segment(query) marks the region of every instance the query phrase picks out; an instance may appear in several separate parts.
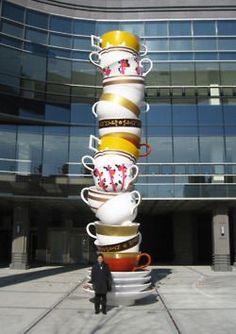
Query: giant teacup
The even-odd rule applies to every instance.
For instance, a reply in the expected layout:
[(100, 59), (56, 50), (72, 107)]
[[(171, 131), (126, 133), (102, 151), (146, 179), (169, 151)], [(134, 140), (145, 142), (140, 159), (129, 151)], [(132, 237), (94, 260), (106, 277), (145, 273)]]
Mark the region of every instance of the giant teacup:
[[(135, 181), (138, 175), (139, 171), (138, 167), (134, 164), (127, 164), (122, 161), (122, 157), (120, 157), (120, 162), (117, 161), (115, 162), (109, 159), (99, 159), (103, 163), (96, 163), (96, 160), (90, 156), (84, 156), (82, 159), (82, 163), (91, 173), (93, 177), (95, 185), (98, 190), (102, 190), (108, 192), (122, 192), (127, 191), (132, 189), (133, 182)], [(92, 169), (88, 163), (88, 162), (94, 166)]]
[(121, 242), (115, 243), (113, 243), (111, 242), (112, 238), (109, 243), (105, 244), (104, 244), (98, 240), (98, 239), (94, 241), (94, 244), (99, 252), (139, 252), (139, 247), (142, 240), (141, 233), (139, 232), (138, 234), (132, 237), (127, 240)]
[(123, 76), (141, 76), (145, 77), (150, 71), (152, 68), (152, 61), (148, 58), (144, 58), (140, 61), (138, 57), (131, 57), (129, 58), (121, 58), (117, 61), (102, 69), (102, 71), (104, 78), (110, 77)]
[[(108, 264), (111, 271), (132, 271), (145, 269), (147, 267), (151, 264), (151, 258), (149, 254), (147, 253), (135, 252), (131, 252), (123, 253), (119, 252), (115, 253), (111, 252), (102, 252), (102, 253), (104, 257), (104, 261)], [(142, 258), (146, 259), (146, 260), (145, 264), (140, 265), (140, 261)]]
[(102, 36), (98, 37), (100, 36), (91, 35), (91, 45), (97, 49), (100, 50), (105, 48), (114, 47), (112, 46), (126, 47), (130, 48), (137, 52), (141, 51), (140, 50), (140, 42), (139, 37), (127, 31), (123, 31), (115, 30), (116, 31), (111, 31), (104, 33)]
[[(98, 221), (94, 222), (92, 222), (87, 225), (86, 230), (89, 235), (96, 240), (97, 236), (95, 235), (98, 234), (106, 236), (121, 237), (128, 237), (126, 240), (132, 237), (138, 233), (138, 229), (140, 225), (139, 223), (131, 223), (131, 222), (125, 225), (119, 226), (121, 225), (110, 225), (106, 224), (106, 225)], [(90, 227), (93, 227), (91, 226), (95, 227), (96, 233), (96, 234), (91, 233)]]
[(110, 193), (102, 191), (96, 190), (98, 189), (94, 186), (90, 186), (92, 187), (86, 187), (81, 190), (81, 198), (90, 208), (95, 214), (97, 210), (102, 204), (103, 204), (110, 199), (115, 197), (115, 196), (120, 193), (114, 193), (110, 192)]
[[(109, 66), (115, 62), (117, 62), (122, 59), (128, 59), (137, 57), (138, 59), (138, 53), (130, 48), (126, 47), (108, 47), (110, 48), (106, 48), (99, 51), (94, 51), (89, 54), (89, 58), (91, 62), (101, 70), (108, 66)], [(144, 55), (148, 52), (147, 51), (146, 49), (145, 52), (141, 54)]]
[(99, 135), (100, 137), (106, 135), (108, 135), (112, 133), (128, 133), (138, 137), (142, 136), (141, 135), (141, 121), (137, 119), (138, 120), (134, 119), (122, 118), (124, 119), (109, 119), (99, 120), (99, 125), (98, 123), (99, 129)]
[[(140, 108), (139, 107), (143, 104), (144, 96), (144, 87), (141, 85), (128, 85), (130, 86), (120, 84), (116, 84), (114, 83), (113, 85), (109, 85), (103, 86), (103, 93), (100, 97), (100, 101), (107, 101), (112, 102), (117, 105), (120, 105), (133, 112), (134, 113), (140, 112)], [(135, 111), (138, 110), (137, 112)]]
[(96, 217), (100, 220), (105, 224), (112, 225), (120, 225), (134, 220), (137, 214), (137, 208), (141, 201), (141, 194), (135, 190), (131, 192), (120, 193), (115, 197), (111, 198), (109, 201), (105, 202), (97, 209), (96, 213)]

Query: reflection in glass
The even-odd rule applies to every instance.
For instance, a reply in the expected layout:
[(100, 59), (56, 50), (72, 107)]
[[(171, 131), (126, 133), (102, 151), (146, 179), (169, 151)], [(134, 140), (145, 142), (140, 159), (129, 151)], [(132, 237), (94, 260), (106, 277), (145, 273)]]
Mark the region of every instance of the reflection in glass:
[(48, 59), (48, 81), (53, 81), (59, 83), (70, 83), (71, 79), (71, 62), (66, 60), (58, 59)]
[(206, 126), (208, 127), (200, 127), (200, 139), (199, 137), (200, 145), (200, 156), (201, 162), (223, 162), (225, 157), (224, 146), (223, 127), (212, 127)]
[(90, 35), (95, 33), (95, 21), (91, 20), (74, 20), (73, 29), (73, 33), (76, 34), (86, 35)]
[(1, 46), (0, 47), (0, 72), (3, 73), (7, 73), (11, 74), (15, 76), (20, 76), (21, 60), (20, 55), (21, 57), (21, 52), (17, 50), (15, 50)]
[(168, 32), (167, 31), (167, 22), (152, 22), (147, 21), (146, 23), (145, 21), (145, 35), (150, 36), (167, 36)]
[(170, 39), (169, 43), (169, 47), (170, 51), (179, 51), (192, 50), (192, 40), (190, 39), (177, 38), (175, 39)]
[(69, 131), (68, 127), (48, 127), (48, 126), (44, 128), (43, 158), (43, 176), (57, 175), (63, 174), (67, 172), (66, 168), (68, 160), (68, 153)]
[(76, 37), (74, 37), (73, 40), (73, 47), (74, 49), (91, 50), (91, 43), (90, 38)]
[(4, 0), (2, 10), (2, 15), (7, 18), (17, 21), (22, 22), (24, 21), (24, 11), (26, 10), (22, 7), (16, 5), (9, 2), (5, 2)]
[(86, 62), (82, 62), (74, 61), (72, 64), (72, 83), (79, 84), (90, 85), (94, 85), (95, 83), (96, 69), (91, 64)]
[(194, 64), (190, 63), (171, 63), (172, 84), (173, 85), (194, 85), (195, 82), (194, 77)]
[(146, 45), (149, 51), (155, 50), (158, 51), (167, 51), (168, 49), (168, 40), (166, 39), (146, 39), (145, 41), (145, 45)]
[(189, 21), (171, 21), (169, 24), (169, 35), (172, 36), (190, 36), (191, 34), (191, 22)]
[(223, 120), (223, 115), (222, 108), (221, 106), (213, 105), (200, 105), (198, 106), (199, 124), (216, 125), (222, 124)]
[(196, 50), (216, 50), (216, 39), (212, 38), (194, 38), (193, 41), (193, 49)]
[(92, 104), (85, 103), (72, 103), (71, 106), (71, 123), (90, 124), (90, 125), (95, 124), (95, 118), (91, 111), (93, 102)]
[(215, 35), (216, 33), (216, 28), (215, 21), (193, 21), (193, 31), (194, 35), (198, 36)]
[(49, 17), (48, 15), (43, 13), (30, 10), (27, 10), (26, 21), (27, 24), (30, 25), (46, 29), (48, 29), (48, 21)]
[(172, 108), (173, 112), (173, 125), (197, 125), (197, 116), (196, 107), (195, 105), (191, 105), (173, 104)]
[(172, 142), (171, 127), (164, 127), (166, 126), (158, 127), (153, 127), (149, 126), (147, 130), (148, 134), (148, 142), (151, 146), (152, 147), (152, 151), (150, 155), (148, 157), (148, 162), (172, 162)]
[(50, 23), (50, 30), (62, 32), (67, 33), (71, 33), (72, 29), (72, 20), (64, 17), (55, 16), (51, 16)]
[(27, 53), (24, 53), (22, 59), (22, 76), (33, 79), (44, 81), (46, 80), (46, 58), (44, 57), (39, 56)]
[(232, 125), (236, 125), (236, 110), (235, 106), (231, 105), (223, 105), (224, 114), (224, 118), (225, 124)]
[(212, 62), (208, 62), (206, 63), (196, 63), (196, 81), (197, 85), (202, 85), (219, 84), (220, 80), (219, 73), (219, 64), (217, 63)]
[(47, 44), (47, 32), (45, 32), (38, 30), (30, 28), (27, 28), (26, 30), (25, 37), (26, 39), (35, 43), (43, 44)]
[(234, 20), (219, 20), (218, 23), (218, 35), (236, 35), (236, 21)]
[(234, 62), (225, 62), (227, 63), (221, 62), (220, 66), (221, 74), (221, 84), (224, 85), (235, 85), (236, 83), (236, 63)]
[(23, 26), (11, 23), (4, 21), (2, 23), (2, 32), (10, 35), (20, 37), (22, 38), (23, 30)]
[(106, 32), (108, 31), (117, 30), (123, 30), (125, 29), (121, 28), (119, 22), (110, 22), (105, 21), (103, 22), (97, 22), (96, 30), (96, 34), (99, 36), (100, 36)]
[(236, 50), (236, 38), (219, 38), (218, 41), (218, 46), (219, 50)]
[(54, 46), (58, 46), (67, 48), (71, 48), (72, 44), (72, 40), (71, 37), (51, 33), (50, 36), (50, 44)]
[(227, 162), (236, 162), (236, 127), (234, 126), (230, 127), (225, 127), (226, 145), (226, 156)]
[(175, 127), (173, 128), (174, 144), (174, 161), (177, 162), (198, 162), (199, 160), (198, 140), (198, 136), (197, 127), (189, 127), (185, 126), (187, 127)]
[(150, 109), (151, 111), (147, 113), (147, 116), (148, 126), (155, 125), (170, 125), (171, 123), (171, 106), (169, 105), (152, 103), (151, 105), (150, 103)]
[(46, 104), (45, 111), (45, 119), (47, 120), (51, 120), (65, 122), (69, 122), (70, 120), (70, 108), (67, 106), (51, 104)]
[(17, 147), (17, 171), (21, 173), (26, 173), (39, 174), (41, 170), (42, 148), (43, 137), (42, 139), (43, 128), (39, 126), (18, 126)]
[[(15, 171), (15, 160), (16, 138), (16, 126), (14, 125), (6, 125), (0, 124), (0, 150), (1, 154), (0, 165), (0, 170), (4, 171)], [(12, 160), (4, 160), (4, 158), (9, 159), (14, 159)]]

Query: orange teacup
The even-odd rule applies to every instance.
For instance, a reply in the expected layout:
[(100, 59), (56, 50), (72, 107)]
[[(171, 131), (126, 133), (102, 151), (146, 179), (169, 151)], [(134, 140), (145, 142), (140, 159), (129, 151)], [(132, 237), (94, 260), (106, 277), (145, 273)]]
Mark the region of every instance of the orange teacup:
[[(140, 270), (144, 269), (151, 264), (151, 257), (148, 253), (134, 252), (126, 253), (122, 253), (102, 252), (102, 253), (104, 257), (104, 261), (108, 264), (111, 271), (133, 271)], [(146, 263), (143, 265), (138, 265), (140, 261), (141, 258), (146, 258)]]

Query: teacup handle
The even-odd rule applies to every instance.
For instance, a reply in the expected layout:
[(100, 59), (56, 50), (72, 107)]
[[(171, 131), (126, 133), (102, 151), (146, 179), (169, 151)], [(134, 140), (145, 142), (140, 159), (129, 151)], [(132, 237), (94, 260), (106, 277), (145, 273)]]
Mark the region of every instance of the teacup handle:
[(144, 110), (140, 109), (141, 111), (141, 112), (145, 113), (149, 111), (150, 110), (150, 106), (149, 103), (148, 103), (144, 101), (143, 104), (145, 107), (145, 109)]
[(100, 101), (98, 101), (94, 103), (92, 107), (92, 112), (97, 119), (98, 116), (96, 112), (96, 108), (99, 102)]
[(99, 46), (100, 42), (100, 37), (93, 35), (91, 35), (91, 43), (92, 47), (94, 47), (100, 50), (101, 50), (101, 47)]
[(87, 192), (89, 188), (87, 187), (86, 187), (82, 189), (80, 195), (82, 200), (88, 205), (89, 205), (89, 203), (87, 199), (84, 194), (86, 190)]
[[(139, 172), (139, 169), (137, 165), (134, 165), (130, 167), (130, 171), (133, 175), (133, 176), (130, 181), (129, 184), (129, 185), (135, 181), (138, 176)], [(133, 170), (133, 174), (132, 172)]]
[(141, 201), (141, 197), (140, 193), (136, 190), (132, 191), (131, 194), (133, 194), (137, 195), (137, 199), (136, 197), (137, 202), (135, 206), (133, 207), (133, 211), (137, 208)]
[(147, 267), (151, 264), (151, 256), (147, 253), (142, 253), (138, 255), (138, 263), (142, 257), (148, 258), (147, 259), (147, 263), (145, 265), (141, 265), (141, 266), (134, 267), (132, 271), (141, 270), (145, 269)]
[(98, 149), (95, 148), (94, 142), (97, 143), (98, 146), (100, 143), (100, 139), (94, 136), (95, 135), (90, 135), (89, 142), (89, 148), (95, 152), (98, 152)]
[(150, 144), (143, 143), (139, 145), (140, 147), (145, 146), (146, 148), (146, 152), (142, 154), (139, 154), (139, 157), (146, 157), (147, 156), (151, 153), (152, 149)]
[(88, 169), (89, 171), (93, 172), (93, 168), (92, 168), (89, 166), (87, 164), (85, 160), (87, 159), (91, 160), (91, 162), (94, 166), (94, 160), (91, 156), (87, 155), (86, 155), (82, 157), (81, 161), (84, 167)]
[(95, 224), (96, 223), (93, 222), (89, 223), (86, 227), (87, 234), (91, 237), (95, 239), (97, 239), (96, 235), (93, 235), (90, 231), (90, 226), (95, 226)]
[(145, 71), (147, 72), (143, 72), (142, 76), (145, 77), (151, 70), (153, 66), (153, 63), (151, 59), (147, 58), (143, 58), (140, 62), (140, 66), (143, 67), (143, 63), (149, 63), (149, 68)]
[(140, 56), (146, 56), (148, 52), (148, 49), (146, 45), (145, 44), (141, 44), (141, 48), (144, 50), (140, 50)]
[[(101, 65), (99, 63), (99, 56), (98, 52), (94, 51), (92, 51), (89, 55), (89, 59), (91, 62), (93, 64), (99, 68), (102, 69)], [(94, 59), (93, 59), (94, 57), (92, 56), (96, 56), (98, 58)]]
[(141, 232), (138, 232), (139, 236), (139, 240), (138, 244), (140, 245), (142, 241), (142, 236)]

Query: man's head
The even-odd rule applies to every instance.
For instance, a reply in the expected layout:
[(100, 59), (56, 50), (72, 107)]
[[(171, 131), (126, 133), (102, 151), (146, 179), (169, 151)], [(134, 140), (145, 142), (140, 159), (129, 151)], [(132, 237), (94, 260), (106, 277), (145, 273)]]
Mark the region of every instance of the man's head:
[(97, 256), (97, 262), (100, 264), (102, 264), (104, 260), (103, 254), (99, 253)]

